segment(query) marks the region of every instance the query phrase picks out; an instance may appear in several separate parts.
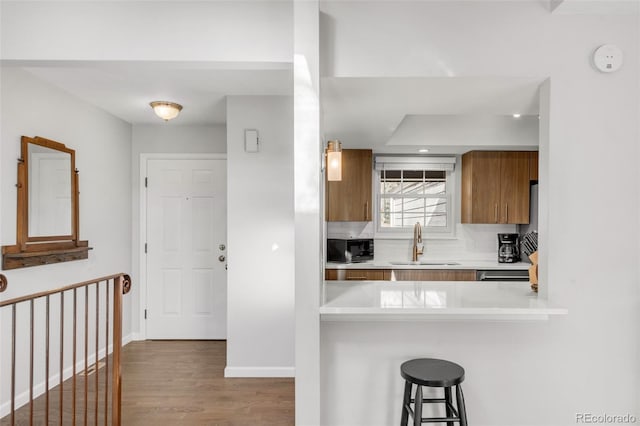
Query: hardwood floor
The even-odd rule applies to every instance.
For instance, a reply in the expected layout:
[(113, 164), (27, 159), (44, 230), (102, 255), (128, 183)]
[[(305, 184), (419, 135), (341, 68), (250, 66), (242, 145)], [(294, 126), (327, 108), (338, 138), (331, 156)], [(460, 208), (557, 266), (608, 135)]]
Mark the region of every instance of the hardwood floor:
[[(224, 369), (226, 361), (226, 341), (145, 341), (129, 343), (123, 350), (122, 425), (154, 426), (175, 425), (220, 426), (245, 425), (283, 426), (294, 424), (294, 380), (284, 378), (266, 379), (224, 378)], [(58, 394), (55, 390), (50, 393), (50, 424), (58, 424)], [(34, 405), (35, 419), (34, 424), (44, 424), (44, 407), (43, 398), (38, 398)], [(28, 406), (17, 411), (17, 424), (28, 424)], [(65, 402), (71, 387), (65, 383)], [(72, 424), (65, 408), (65, 424)], [(78, 424), (83, 424), (82, 407), (78, 419)], [(88, 423), (94, 423), (91, 410)], [(7, 424), (8, 418), (3, 418), (0, 424)], [(89, 388), (93, 384), (90, 375)], [(94, 408), (90, 399), (89, 407)], [(100, 413), (104, 410), (101, 405)]]
[(294, 379), (247, 379), (241, 378), (225, 379), (223, 372), (226, 360), (226, 341), (147, 341), (131, 343), (124, 348), (123, 377), (123, 424), (131, 425), (294, 425)]

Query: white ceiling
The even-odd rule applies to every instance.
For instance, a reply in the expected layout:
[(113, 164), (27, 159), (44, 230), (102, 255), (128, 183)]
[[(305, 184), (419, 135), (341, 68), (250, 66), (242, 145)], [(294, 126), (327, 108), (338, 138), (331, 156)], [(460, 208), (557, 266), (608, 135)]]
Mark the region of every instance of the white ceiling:
[(378, 151), (413, 152), (418, 143), (404, 148), (391, 140), (406, 116), (410, 115), (417, 116), (509, 116), (514, 113), (537, 117), (539, 110), (539, 87), (543, 80), (539, 78), (476, 77), (352, 78), (330, 77), (321, 79), (321, 95), (323, 115), (323, 131), (326, 139), (340, 139), (346, 148), (372, 148)]
[(172, 123), (183, 125), (210, 125), (226, 123), (226, 106), (225, 97), (229, 95), (290, 95), (292, 91), (292, 73), (290, 64), (234, 64), (200, 63), (142, 63), (120, 62), (82, 63), (45, 63), (28, 64), (22, 67), (37, 77), (59, 87), (77, 97), (133, 124), (158, 124), (162, 121), (155, 116), (149, 105), (151, 101), (162, 100), (180, 103), (184, 108), (181, 114)]
[(576, 14), (597, 15), (637, 15), (640, 8), (640, 0), (551, 0), (551, 9), (554, 14), (563, 14), (572, 15)]
[[(162, 121), (154, 115), (148, 104), (154, 100), (166, 100), (180, 103), (185, 107), (179, 117), (171, 122), (177, 125), (210, 125), (226, 123), (226, 95), (292, 95), (292, 70), (290, 64), (187, 63), (113, 62), (63, 62), (10, 63), (5, 66), (20, 66), (36, 76), (132, 124), (158, 124)], [(398, 128), (407, 116), (459, 116), (492, 115), (507, 116), (515, 112), (533, 116), (538, 115), (538, 88), (543, 79), (529, 78), (477, 77), (459, 78), (440, 77), (432, 78), (343, 78), (334, 77), (321, 79), (321, 99), (323, 111), (323, 129), (326, 139), (340, 139), (347, 148), (372, 148), (377, 151), (414, 152), (419, 141), (405, 146), (394, 134), (402, 134)], [(431, 152), (451, 152), (450, 146), (438, 148), (434, 143)]]

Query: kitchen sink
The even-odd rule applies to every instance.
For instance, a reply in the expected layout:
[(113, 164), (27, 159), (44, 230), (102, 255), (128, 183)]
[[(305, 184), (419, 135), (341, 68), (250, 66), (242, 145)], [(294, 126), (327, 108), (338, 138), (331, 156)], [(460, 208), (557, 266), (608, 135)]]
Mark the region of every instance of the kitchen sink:
[(415, 265), (438, 266), (450, 266), (461, 265), (457, 262), (441, 261), (438, 262), (434, 261), (427, 262), (429, 261), (391, 261), (390, 264), (393, 265)]

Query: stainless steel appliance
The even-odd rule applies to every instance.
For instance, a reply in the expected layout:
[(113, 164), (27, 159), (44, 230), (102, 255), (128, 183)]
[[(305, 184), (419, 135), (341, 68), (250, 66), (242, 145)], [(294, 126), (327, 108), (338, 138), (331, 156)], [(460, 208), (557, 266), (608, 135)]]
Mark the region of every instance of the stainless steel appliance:
[(519, 234), (515, 233), (497, 233), (498, 241), (498, 263), (514, 263), (520, 261), (519, 238)]
[(529, 278), (528, 269), (522, 270), (476, 270), (476, 281), (511, 281), (528, 282)]
[(348, 263), (355, 263), (362, 262), (374, 259), (374, 239), (327, 239), (327, 261), (331, 262)]

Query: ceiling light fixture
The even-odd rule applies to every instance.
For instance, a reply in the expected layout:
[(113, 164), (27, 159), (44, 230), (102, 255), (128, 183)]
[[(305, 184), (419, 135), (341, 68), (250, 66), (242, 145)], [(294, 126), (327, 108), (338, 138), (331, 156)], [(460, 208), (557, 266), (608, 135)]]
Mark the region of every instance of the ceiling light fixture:
[(177, 117), (182, 109), (182, 105), (176, 103), (165, 101), (154, 101), (149, 103), (157, 116), (166, 121), (168, 121)]
[(521, 114), (519, 113), (515, 113), (511, 116), (513, 116), (513, 118), (520, 118), (521, 116)]
[(421, 149), (419, 149), (418, 152), (421, 153), (428, 153), (429, 151), (429, 149), (423, 148)]
[(328, 140), (327, 157), (327, 181), (342, 181), (342, 148), (340, 140)]

